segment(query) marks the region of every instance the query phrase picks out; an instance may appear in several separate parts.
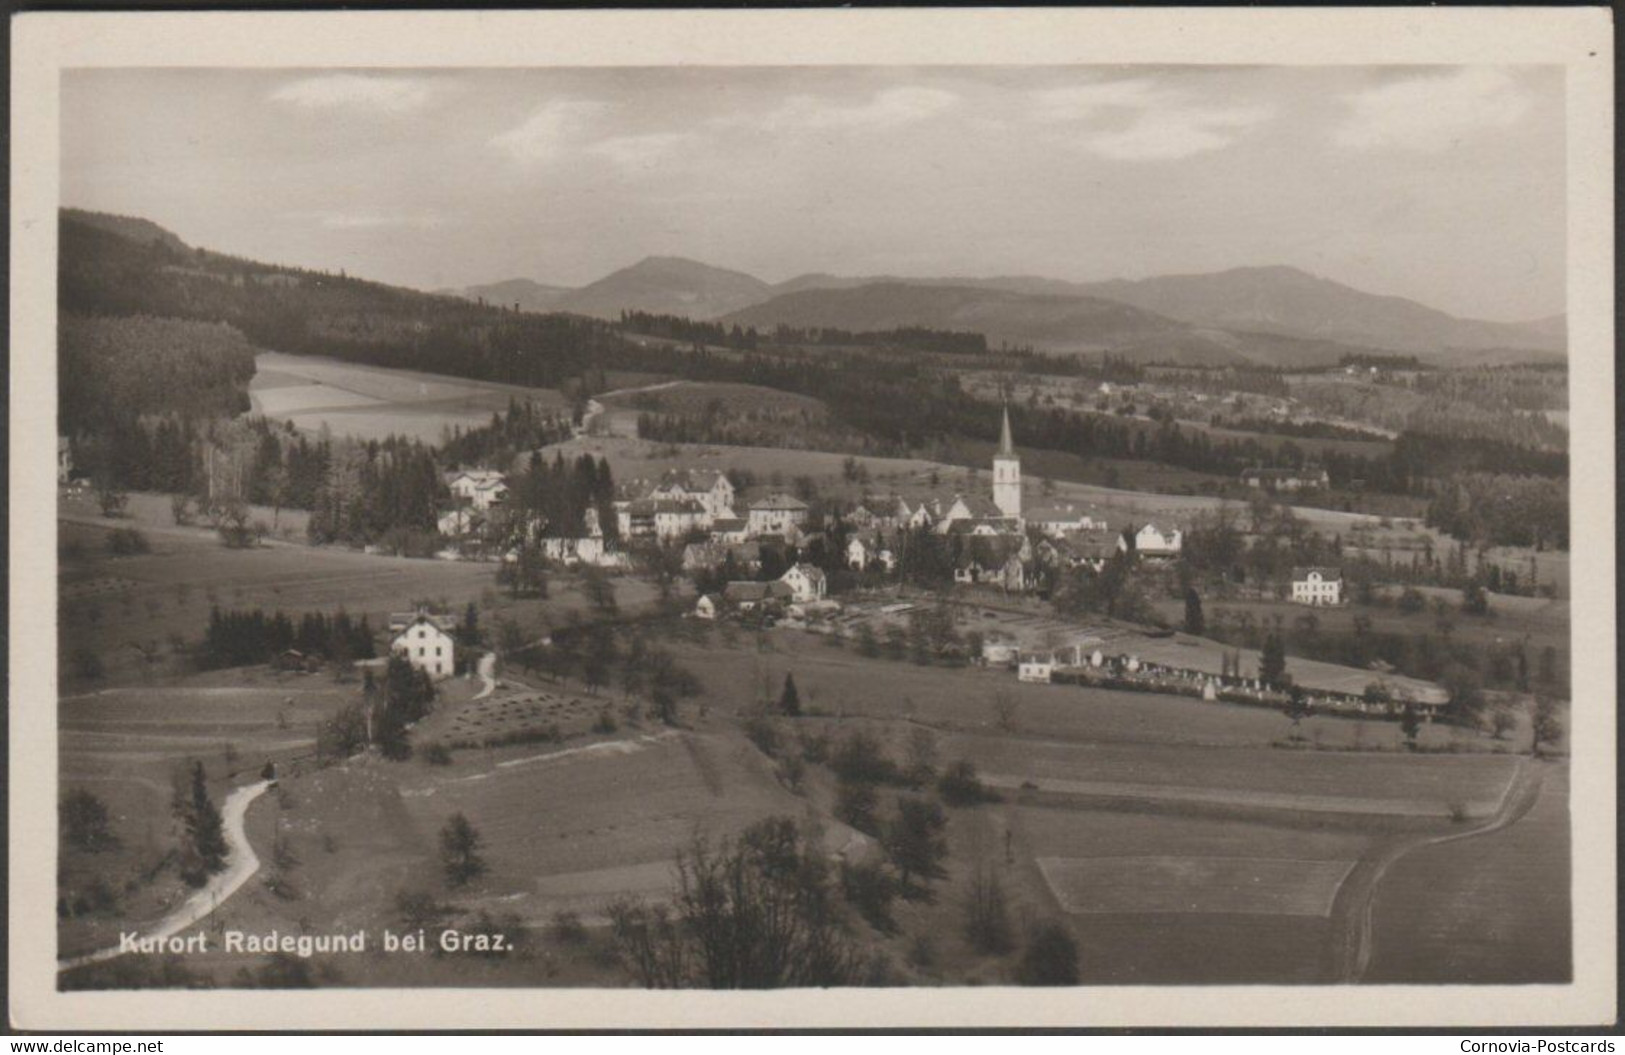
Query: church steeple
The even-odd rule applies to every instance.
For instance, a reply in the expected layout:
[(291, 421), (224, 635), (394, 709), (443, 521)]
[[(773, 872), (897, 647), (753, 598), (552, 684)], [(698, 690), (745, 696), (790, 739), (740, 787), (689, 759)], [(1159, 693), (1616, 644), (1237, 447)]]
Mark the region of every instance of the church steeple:
[(1007, 403), (1003, 411), (1000, 446), (993, 459), (993, 500), (1003, 515), (1020, 523), (1022, 519), (1022, 491), (1020, 463), (1014, 447)]

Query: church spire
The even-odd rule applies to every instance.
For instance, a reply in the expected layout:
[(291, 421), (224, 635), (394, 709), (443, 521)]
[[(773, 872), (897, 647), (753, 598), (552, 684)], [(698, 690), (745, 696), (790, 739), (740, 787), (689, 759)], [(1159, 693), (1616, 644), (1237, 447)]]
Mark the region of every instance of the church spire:
[(1007, 402), (1003, 409), (1003, 415), (1001, 439), (998, 454), (1002, 456), (1014, 456), (1015, 452), (1013, 445)]

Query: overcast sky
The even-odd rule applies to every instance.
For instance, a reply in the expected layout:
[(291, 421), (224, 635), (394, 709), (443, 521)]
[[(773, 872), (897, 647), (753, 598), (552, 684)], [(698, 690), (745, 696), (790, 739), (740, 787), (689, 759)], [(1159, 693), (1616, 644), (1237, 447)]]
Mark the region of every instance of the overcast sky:
[(281, 263), (320, 267), (427, 289), (520, 277), (577, 286), (652, 254), (688, 256), (776, 281), (809, 271), (926, 276), (1034, 274), (1080, 281), (1285, 263), (1374, 292), (1404, 295), (1461, 315), (1516, 321), (1565, 309), (1563, 72), (1551, 67), (1354, 68), (1230, 67), (806, 68), (783, 69), (573, 69), (474, 71), (73, 71), (63, 75), (63, 204), (148, 217), (195, 245)]

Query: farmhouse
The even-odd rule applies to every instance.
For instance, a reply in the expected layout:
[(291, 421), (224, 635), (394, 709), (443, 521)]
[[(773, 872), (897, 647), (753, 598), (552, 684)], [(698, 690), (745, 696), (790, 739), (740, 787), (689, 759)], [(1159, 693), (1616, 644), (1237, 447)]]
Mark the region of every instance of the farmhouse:
[(704, 508), (708, 522), (717, 518), (732, 517), (735, 491), (731, 482), (723, 472), (712, 470), (671, 470), (664, 475), (659, 483), (643, 497), (651, 499), (691, 500), (697, 502)]
[(488, 469), (468, 469), (449, 474), (447, 483), (453, 495), (478, 510), (485, 511), (505, 500), (508, 490), (502, 473)]
[(792, 496), (780, 493), (776, 493), (751, 503), (748, 510), (748, 531), (751, 536), (757, 536), (774, 534), (785, 535), (799, 529), (808, 520), (809, 508), (807, 504)]
[(1323, 468), (1305, 466), (1302, 470), (1287, 468), (1248, 468), (1241, 473), (1241, 482), (1250, 487), (1275, 492), (1294, 492), (1313, 489), (1323, 489), (1329, 487), (1329, 476)]
[(423, 670), (436, 679), (449, 676), (455, 672), (455, 641), (451, 633), (455, 623), (448, 617), (433, 614), (421, 609), (415, 613), (391, 613), (389, 620), (389, 629), (393, 635), (390, 648), (391, 653), (404, 656), (414, 669)]
[(472, 508), (464, 507), (445, 512), (437, 519), (437, 529), (441, 535), (453, 538), (468, 535), (476, 529), (481, 521), (479, 514)]
[(885, 546), (878, 532), (865, 532), (850, 536), (847, 547), (846, 558), (848, 567), (856, 571), (863, 571), (878, 567), (888, 572), (895, 570), (896, 564), (896, 557), (892, 550)]
[(728, 516), (714, 518), (710, 527), (710, 537), (713, 542), (732, 544), (744, 543), (749, 536), (748, 521), (744, 518)]
[(720, 596), (713, 594), (704, 594), (697, 600), (694, 611), (695, 617), (707, 620), (714, 620), (717, 616), (721, 602)]
[(827, 590), (827, 582), (824, 572), (813, 564), (799, 563), (787, 570), (779, 581), (789, 587), (796, 602), (803, 603), (821, 600), (825, 597)]
[(965, 540), (965, 547), (955, 565), (954, 578), (956, 583), (996, 585), (1007, 591), (1018, 592), (1026, 588), (1026, 575), (1023, 557), (1028, 547), (1024, 536), (972, 536)]
[(1097, 522), (1086, 512), (1074, 504), (1065, 504), (1040, 506), (1027, 510), (1025, 518), (1026, 524), (1036, 528), (1045, 535), (1056, 538), (1063, 536), (1070, 532), (1090, 530), (1103, 526)]
[(617, 503), (617, 527), (622, 538), (665, 541), (683, 538), (694, 532), (704, 530), (711, 522), (703, 504), (693, 499), (645, 499)]
[[(1147, 523), (1132, 535), (1133, 552), (1142, 558), (1157, 559), (1174, 559), (1180, 555), (1182, 548), (1182, 534), (1178, 528), (1164, 530), (1155, 524)], [(1127, 548), (1127, 543), (1123, 543), (1120, 548)]]
[(1019, 654), (1018, 665), (1018, 680), (1030, 683), (1051, 683), (1055, 665), (1055, 656), (1049, 652), (1027, 652)]
[(1342, 604), (1343, 578), (1341, 569), (1325, 567), (1295, 567), (1292, 573), (1291, 600), (1295, 603), (1317, 606)]
[(723, 600), (738, 607), (742, 611), (749, 611), (763, 604), (789, 601), (793, 595), (793, 590), (789, 585), (781, 581), (764, 582), (748, 581), (734, 581), (726, 584), (723, 594)]

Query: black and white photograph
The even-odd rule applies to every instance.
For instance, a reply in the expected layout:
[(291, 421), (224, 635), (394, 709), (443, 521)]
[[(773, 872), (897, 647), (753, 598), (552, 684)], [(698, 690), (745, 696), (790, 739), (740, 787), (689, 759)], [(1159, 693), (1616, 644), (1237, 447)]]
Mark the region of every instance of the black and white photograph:
[(46, 590), (11, 603), (44, 643), (28, 660), (50, 697), (11, 695), (51, 736), (23, 745), (43, 771), (22, 866), (51, 888), (37, 927), (55, 998), (376, 989), (409, 1003), (439, 992), (813, 990), (1137, 994), (1301, 986), (1317, 1000), (1396, 986), (1559, 992), (1612, 967), (1579, 951), (1613, 921), (1583, 914), (1577, 787), (1588, 777), (1612, 818), (1613, 639), (1612, 588), (1612, 462), (1578, 464), (1582, 441), (1610, 456), (1611, 333), (1606, 315), (1578, 324), (1574, 257), (1576, 216), (1612, 216), (1575, 200), (1576, 75), (1566, 59), (1484, 46), (1465, 61), (1246, 61), (1021, 59), (778, 60), (514, 61), (231, 61), (198, 37), (191, 61), (61, 64), (50, 103), (45, 255), (29, 280), (46, 317), (30, 450), (54, 437), (55, 487), (19, 509), (55, 549), (27, 554)]

